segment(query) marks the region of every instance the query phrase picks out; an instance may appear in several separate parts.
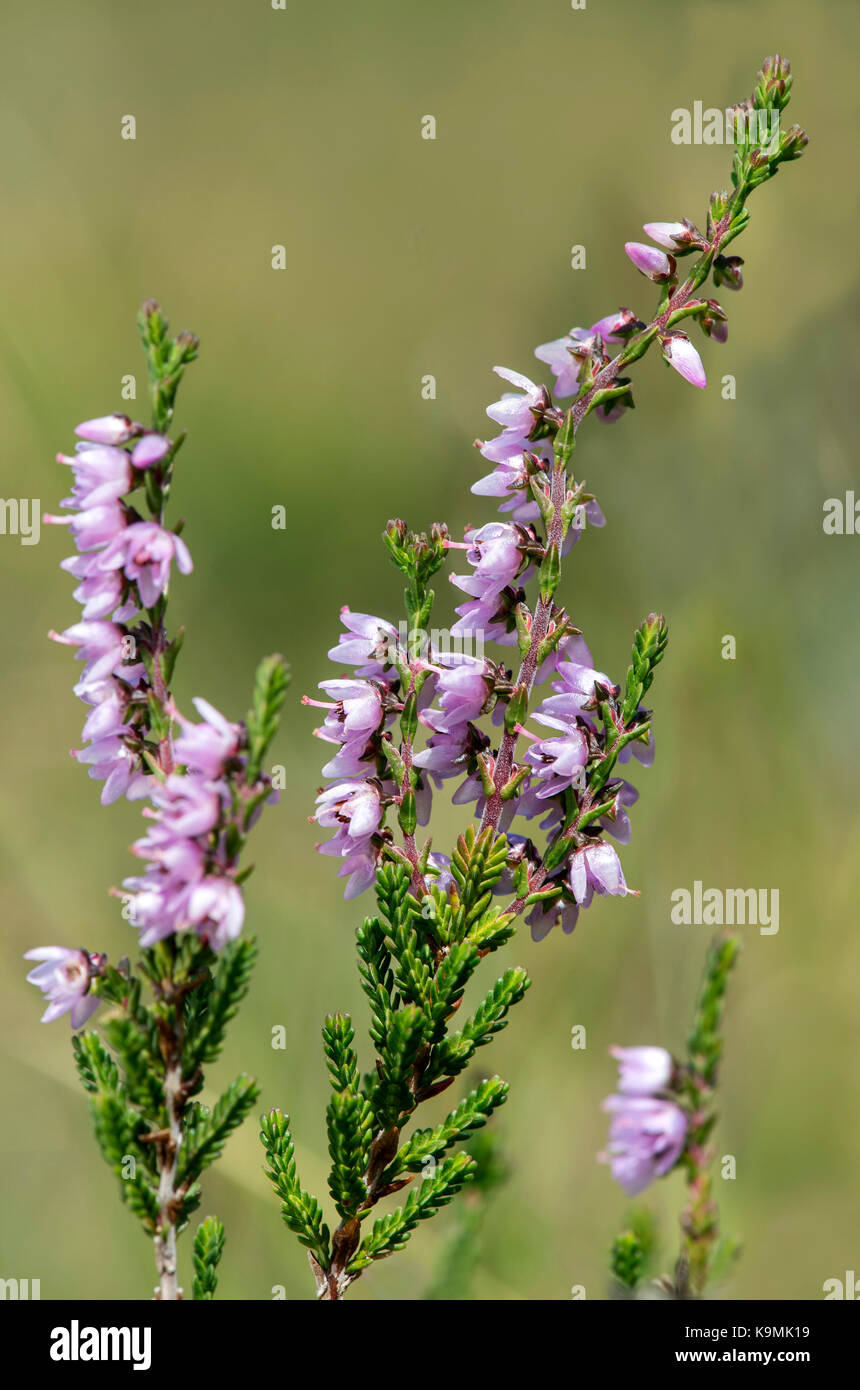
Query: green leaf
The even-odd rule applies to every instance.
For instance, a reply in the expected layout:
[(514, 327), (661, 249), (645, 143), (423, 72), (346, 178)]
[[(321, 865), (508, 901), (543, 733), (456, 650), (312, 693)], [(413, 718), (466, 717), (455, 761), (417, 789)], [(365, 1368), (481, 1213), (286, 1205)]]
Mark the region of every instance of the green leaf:
[(256, 939), (247, 937), (242, 937), (228, 943), (218, 956), (211, 985), (201, 996), (203, 1012), (199, 1015), (189, 1015), (186, 1025), (185, 1074), (190, 1077), (200, 1065), (216, 1061), (224, 1044), (227, 1024), (235, 1015), (248, 989), (257, 951)]
[(225, 1232), (223, 1224), (215, 1218), (210, 1216), (203, 1221), (196, 1231), (192, 1251), (192, 1259), (194, 1271), (193, 1284), (193, 1299), (199, 1301), (213, 1299), (217, 1283), (217, 1268), (220, 1261), (225, 1240)]
[(485, 1081), (467, 1096), (442, 1123), (434, 1127), (416, 1131), (400, 1148), (394, 1161), (385, 1172), (381, 1185), (385, 1185), (404, 1171), (420, 1171), (429, 1159), (437, 1159), (456, 1143), (467, 1138), (486, 1123), (493, 1110), (505, 1102), (510, 1087), (498, 1076)]
[(323, 1219), (323, 1212), (316, 1198), (302, 1189), (297, 1175), (293, 1143), (289, 1127), (289, 1117), (275, 1108), (261, 1118), (261, 1139), (270, 1165), (265, 1171), (282, 1202), (281, 1211), (285, 1224), (312, 1253), (322, 1267), (327, 1270), (330, 1260), (330, 1231)]
[(283, 657), (276, 653), (263, 659), (256, 670), (252, 707), (247, 717), (248, 753), (246, 777), (250, 786), (257, 781), (266, 752), (278, 728), (280, 711), (284, 703), (290, 678), (289, 669)]
[(460, 1189), (474, 1174), (475, 1162), (468, 1154), (461, 1152), (443, 1162), (431, 1176), (425, 1177), (419, 1187), (411, 1191), (404, 1206), (377, 1220), (347, 1267), (347, 1273), (354, 1276), (373, 1262), (403, 1248), (419, 1222), (430, 1218), (452, 1199)]
[(329, 1103), (326, 1114), (329, 1151), (332, 1161), (329, 1183), (329, 1191), (342, 1221), (353, 1217), (367, 1197), (364, 1175), (367, 1169), (374, 1124), (374, 1115), (370, 1104), (364, 1097), (351, 1092), (334, 1094)]
[(521, 966), (509, 969), (497, 980), (472, 1017), (466, 1022), (461, 1030), (440, 1042), (433, 1053), (428, 1079), (456, 1075), (464, 1069), (478, 1048), (489, 1043), (494, 1035), (506, 1027), (508, 1010), (521, 1000), (531, 983), (526, 972)]
[(259, 1087), (252, 1078), (242, 1075), (227, 1088), (212, 1109), (196, 1103), (187, 1108), (185, 1123), (185, 1131), (179, 1157), (178, 1174), (180, 1182), (196, 1180), (205, 1169), (219, 1157), (229, 1136), (243, 1121), (259, 1096)]

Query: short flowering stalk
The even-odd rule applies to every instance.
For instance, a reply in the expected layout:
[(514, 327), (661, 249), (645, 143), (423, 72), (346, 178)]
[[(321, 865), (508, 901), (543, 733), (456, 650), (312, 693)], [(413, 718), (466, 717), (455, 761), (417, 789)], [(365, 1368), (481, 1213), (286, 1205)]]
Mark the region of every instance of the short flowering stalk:
[[(447, 1032), (477, 963), (510, 936), (524, 911), (536, 941), (558, 926), (568, 935), (597, 898), (634, 896), (615, 845), (628, 842), (637, 790), (620, 772), (634, 757), (646, 768), (654, 758), (651, 710), (644, 704), (669, 638), (663, 616), (652, 612), (635, 631), (627, 678), (618, 684), (597, 667), (583, 636), (560, 602), (563, 565), (588, 528), (605, 522), (596, 499), (572, 471), (580, 426), (592, 412), (606, 424), (621, 418), (634, 403), (628, 370), (657, 342), (665, 360), (688, 384), (705, 387), (705, 367), (688, 331), (698, 327), (717, 344), (727, 337), (727, 315), (717, 300), (699, 296), (708, 278), (733, 290), (742, 284), (739, 258), (724, 253), (748, 222), (748, 195), (803, 150), (805, 136), (795, 127), (764, 147), (745, 121), (732, 166), (732, 191), (711, 196), (704, 232), (687, 219), (645, 224), (657, 246), (628, 243), (629, 259), (658, 289), (657, 308), (643, 318), (626, 306), (535, 349), (555, 378), (554, 389), (500, 365), (494, 371), (510, 387), (485, 412), (501, 432), (476, 446), (493, 469), (472, 486), (473, 494), (497, 499), (501, 516), (453, 539), (443, 524), (417, 534), (400, 519), (389, 522), (384, 541), (405, 579), (408, 642), (388, 619), (341, 609), (344, 633), (328, 655), (338, 666), (337, 679), (321, 681), (328, 713), (318, 735), (338, 748), (322, 772), (333, 784), (320, 789), (314, 821), (332, 834), (317, 849), (339, 860), (349, 900), (375, 885), (379, 911), (358, 930), (360, 973), (372, 1010), (376, 1068), (360, 1080), (351, 1022), (340, 1014), (327, 1018), (323, 1037), (334, 1093), (326, 1116), (337, 1224), (332, 1232), (317, 1201), (299, 1182), (288, 1118), (276, 1109), (264, 1119), (262, 1139), (285, 1222), (309, 1251), (319, 1298), (334, 1302), (370, 1264), (402, 1247), (416, 1225), (449, 1200), (473, 1171), (462, 1151), (436, 1164), (505, 1097), (504, 1082), (486, 1082), (439, 1126), (402, 1137), (419, 1104), (446, 1089), (477, 1046), (489, 1041), (529, 983), (523, 970), (507, 971), (459, 1033)], [(673, 1075), (671, 1083), (636, 1095), (625, 1087), (613, 1101), (613, 1162), (632, 1192), (677, 1167), (694, 1126)], [(453, 804), (473, 807), (475, 819), (448, 859), (417, 832), (431, 821), (434, 799), (451, 783)], [(428, 582), (452, 555), (459, 567), (449, 578), (461, 596), (447, 651), (425, 640), (435, 601)], [(786, 106), (791, 83), (788, 64), (778, 57), (764, 63), (749, 109), (779, 113)], [(378, 1202), (409, 1185), (432, 1159), (433, 1171), (367, 1233), (366, 1218)], [(687, 255), (696, 259), (683, 282), (678, 267)]]
[[(673, 1277), (663, 1276), (656, 1282), (663, 1291), (677, 1298), (696, 1298), (704, 1295), (712, 1270), (714, 1248), (718, 1233), (718, 1209), (712, 1195), (711, 1170), (716, 1153), (711, 1137), (715, 1125), (718, 1069), (723, 1050), (722, 1013), (728, 980), (741, 946), (737, 936), (717, 940), (709, 950), (685, 1060), (679, 1063), (663, 1047), (643, 1046), (610, 1049), (619, 1066), (618, 1091), (604, 1102), (604, 1108), (611, 1117), (608, 1148), (599, 1158), (610, 1165), (612, 1175), (629, 1196), (637, 1196), (655, 1181), (678, 1169), (686, 1174), (687, 1201), (681, 1217), (682, 1246)], [(615, 1282), (632, 1292), (642, 1273), (635, 1236), (626, 1231), (614, 1243), (612, 1265)], [(734, 1252), (727, 1246), (725, 1264)]]
[(717, 1153), (711, 1136), (717, 1119), (716, 1104), (719, 1066), (723, 1051), (722, 1018), (727, 985), (740, 949), (740, 938), (730, 937), (715, 943), (709, 952), (688, 1045), (688, 1059), (685, 1074), (685, 1094), (690, 1113), (689, 1131), (683, 1159), (687, 1183), (687, 1203), (681, 1216), (682, 1244), (675, 1276), (676, 1290), (679, 1296), (700, 1297), (705, 1291), (710, 1277), (715, 1245), (719, 1232), (719, 1212), (713, 1194), (712, 1168)]
[[(77, 580), (83, 619), (53, 638), (76, 649), (84, 668), (75, 689), (87, 708), (83, 749), (74, 754), (104, 786), (100, 800), (145, 800), (146, 833), (131, 847), (142, 869), (112, 892), (123, 901), (123, 916), (139, 933), (140, 962), (133, 968), (127, 957), (112, 967), (104, 955), (58, 947), (37, 948), (26, 955), (41, 962), (28, 977), (49, 1000), (44, 1022), (68, 1012), (73, 1029), (80, 1028), (102, 1003), (101, 1030), (73, 1036), (73, 1049), (103, 1155), (121, 1181), (121, 1196), (154, 1241), (158, 1300), (181, 1299), (176, 1240), (200, 1200), (200, 1177), (257, 1099), (257, 1084), (244, 1074), (230, 1085), (211, 1110), (195, 1099), (203, 1086), (205, 1065), (215, 1062), (224, 1044), (226, 1026), (246, 991), (255, 953), (254, 939), (243, 936), (242, 856), (250, 830), (264, 803), (278, 798), (263, 765), (285, 695), (288, 675), (282, 657), (268, 657), (258, 668), (251, 711), (244, 722), (232, 723), (204, 699), (195, 700), (199, 723), (178, 711), (170, 690), (183, 634), (168, 636), (167, 609), (172, 571), (190, 573), (192, 558), (178, 531), (167, 528), (166, 509), (182, 435), (170, 438), (177, 389), (186, 366), (197, 357), (197, 338), (184, 333), (173, 338), (158, 306), (150, 300), (140, 309), (139, 324), (150, 380), (153, 424), (149, 428), (118, 413), (79, 424), (77, 453), (58, 460), (72, 469), (72, 494), (61, 504), (71, 515), (46, 518), (69, 526), (79, 552), (62, 564)], [(211, 1218), (199, 1229), (194, 1250), (194, 1297), (213, 1297), (224, 1229)]]

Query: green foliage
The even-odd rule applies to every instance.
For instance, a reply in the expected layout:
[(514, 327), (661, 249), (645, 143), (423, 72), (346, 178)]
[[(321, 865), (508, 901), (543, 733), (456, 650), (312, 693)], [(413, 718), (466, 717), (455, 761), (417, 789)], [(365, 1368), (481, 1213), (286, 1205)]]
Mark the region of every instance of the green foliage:
[(385, 1257), (403, 1248), (420, 1221), (430, 1218), (443, 1206), (450, 1202), (463, 1185), (471, 1179), (475, 1166), (474, 1160), (468, 1154), (461, 1152), (447, 1160), (431, 1175), (425, 1177), (418, 1189), (411, 1191), (404, 1206), (377, 1220), (369, 1234), (363, 1240), (360, 1249), (347, 1267), (347, 1274), (355, 1275), (374, 1261)]
[(640, 1280), (643, 1260), (643, 1251), (638, 1237), (634, 1231), (628, 1230), (618, 1235), (613, 1242), (611, 1253), (611, 1270), (614, 1280), (626, 1290), (634, 1290)]
[(148, 1127), (146, 1120), (129, 1105), (127, 1092), (121, 1081), (118, 1066), (95, 1031), (73, 1037), (72, 1044), (76, 1065), (83, 1084), (90, 1096), (90, 1108), (96, 1139), (105, 1161), (120, 1181), (121, 1197), (151, 1235), (155, 1230), (159, 1209), (155, 1155), (152, 1146), (140, 1141)]
[(456, 1143), (469, 1138), (474, 1131), (485, 1125), (492, 1112), (506, 1100), (509, 1088), (507, 1082), (495, 1077), (485, 1081), (461, 1102), (444, 1121), (435, 1127), (416, 1131), (401, 1147), (394, 1161), (386, 1171), (383, 1184), (405, 1171), (420, 1172), (429, 1159), (437, 1159)]
[(688, 1040), (689, 1063), (692, 1075), (710, 1088), (716, 1084), (718, 1067), (723, 1049), (721, 1026), (727, 983), (741, 947), (740, 938), (735, 935), (717, 940), (711, 947), (706, 960), (704, 976), (696, 1006), (693, 1025)]
[(277, 731), (280, 712), (285, 700), (290, 678), (289, 669), (283, 657), (277, 654), (264, 657), (257, 668), (251, 709), (246, 720), (248, 739), (248, 756), (246, 779), (250, 786), (257, 782), (266, 752)]
[(249, 987), (251, 973), (256, 959), (257, 945), (255, 938), (241, 937), (226, 945), (217, 958), (213, 975), (192, 996), (193, 1003), (186, 1020), (186, 1045), (184, 1051), (184, 1072), (189, 1077), (201, 1065), (216, 1061), (224, 1044), (227, 1025), (234, 1016)]
[[(370, 1033), (377, 1055), (374, 1069), (360, 1079), (352, 1022), (343, 1014), (328, 1015), (323, 1026), (323, 1045), (333, 1092), (326, 1116), (331, 1168), (328, 1188), (341, 1222), (330, 1244), (319, 1203), (299, 1186), (288, 1120), (276, 1110), (264, 1119), (262, 1137), (269, 1161), (268, 1174), (280, 1196), (285, 1223), (312, 1252), (324, 1277), (317, 1286), (340, 1292), (370, 1264), (402, 1247), (420, 1221), (432, 1217), (476, 1173), (476, 1164), (467, 1151), (444, 1157), (452, 1147), (470, 1140), (507, 1096), (507, 1084), (496, 1076), (481, 1083), (440, 1124), (416, 1131), (401, 1143), (401, 1133), (420, 1104), (446, 1089), (476, 1051), (505, 1026), (508, 1010), (523, 997), (529, 981), (521, 967), (507, 970), (460, 1032), (448, 1036), (449, 1022), (459, 1008), (467, 985), (484, 957), (511, 934), (510, 918), (492, 905), (492, 890), (504, 870), (508, 851), (506, 837), (469, 830), (459, 839), (452, 862), (454, 886), (446, 893), (433, 884), (419, 902), (412, 894), (412, 873), (404, 863), (383, 863), (377, 871), (378, 918), (367, 918), (357, 932), (360, 979), (371, 1009)], [(362, 1238), (362, 1224), (379, 1201), (411, 1183), (419, 1172), (423, 1180), (411, 1189), (404, 1206), (379, 1218)]]
[(192, 1258), (194, 1271), (193, 1284), (193, 1298), (198, 1301), (213, 1300), (217, 1282), (217, 1268), (220, 1261), (225, 1240), (225, 1232), (223, 1224), (217, 1218), (209, 1216), (198, 1227), (193, 1243)]
[(231, 1084), (211, 1109), (199, 1103), (190, 1104), (185, 1112), (183, 1142), (179, 1152), (178, 1173), (180, 1183), (194, 1182), (210, 1164), (219, 1157), (230, 1134), (242, 1123), (259, 1096), (259, 1087), (252, 1078), (243, 1075)]
[(321, 1266), (327, 1267), (330, 1256), (330, 1231), (323, 1219), (323, 1212), (317, 1199), (302, 1189), (298, 1179), (288, 1116), (276, 1109), (261, 1117), (261, 1139), (270, 1165), (265, 1171), (282, 1203), (281, 1210), (285, 1224), (314, 1255)]

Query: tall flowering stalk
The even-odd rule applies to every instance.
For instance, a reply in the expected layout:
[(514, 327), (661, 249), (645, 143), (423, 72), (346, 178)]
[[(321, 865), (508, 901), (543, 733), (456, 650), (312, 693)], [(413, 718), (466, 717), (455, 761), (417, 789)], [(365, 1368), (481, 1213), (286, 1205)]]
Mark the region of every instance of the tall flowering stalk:
[[(635, 1196), (677, 1168), (685, 1174), (688, 1196), (680, 1218), (682, 1240), (673, 1278), (663, 1276), (657, 1284), (674, 1298), (702, 1297), (713, 1272), (714, 1253), (719, 1231), (719, 1211), (713, 1196), (712, 1169), (716, 1154), (712, 1136), (717, 1117), (716, 1102), (719, 1063), (723, 1053), (722, 1016), (728, 981), (740, 949), (740, 938), (732, 936), (716, 941), (709, 951), (684, 1062), (679, 1062), (663, 1048), (651, 1046), (611, 1049), (619, 1064), (617, 1092), (605, 1101), (604, 1108), (611, 1116), (608, 1150), (600, 1157), (611, 1165), (612, 1174), (629, 1195)], [(631, 1292), (638, 1285), (642, 1271), (642, 1243), (636, 1231), (625, 1231), (613, 1245), (612, 1270), (617, 1284)], [(733, 1249), (728, 1245), (722, 1253), (729, 1258)]]
[[(530, 983), (523, 968), (506, 970), (469, 1020), (459, 1020), (463, 991), (482, 960), (510, 938), (523, 912), (537, 941), (558, 925), (568, 933), (596, 897), (631, 894), (613, 840), (626, 844), (637, 790), (620, 772), (633, 756), (648, 766), (654, 751), (650, 710), (643, 704), (668, 641), (665, 619), (652, 613), (635, 632), (631, 665), (620, 686), (596, 666), (584, 638), (558, 600), (563, 561), (589, 525), (605, 524), (598, 503), (572, 471), (577, 432), (590, 413), (610, 423), (634, 404), (627, 370), (656, 343), (668, 364), (697, 388), (706, 386), (702, 358), (685, 330), (696, 325), (719, 344), (727, 337), (727, 315), (716, 299), (701, 297), (706, 282), (739, 290), (742, 262), (725, 252), (747, 224), (749, 194), (802, 151), (807, 139), (799, 127), (777, 130), (792, 85), (788, 64), (778, 57), (764, 62), (752, 99), (740, 106), (731, 191), (711, 195), (704, 232), (687, 219), (645, 224), (653, 245), (627, 243), (630, 261), (659, 288), (656, 309), (644, 321), (627, 307), (536, 348), (555, 378), (554, 393), (515, 370), (494, 369), (513, 388), (486, 411), (502, 432), (477, 446), (493, 469), (472, 486), (475, 494), (499, 498), (502, 516), (454, 541), (443, 524), (415, 534), (400, 519), (389, 523), (384, 540), (406, 583), (404, 624), (342, 609), (344, 632), (329, 654), (341, 673), (320, 685), (325, 698), (305, 701), (326, 711), (318, 736), (333, 746), (314, 820), (333, 835), (318, 848), (340, 860), (350, 900), (375, 884), (378, 911), (358, 930), (359, 971), (371, 1008), (375, 1067), (361, 1078), (350, 1019), (337, 1013), (326, 1020), (323, 1036), (333, 1092), (326, 1117), (332, 1166), (329, 1186), (339, 1222), (331, 1232), (318, 1201), (299, 1184), (288, 1118), (276, 1109), (264, 1118), (262, 1137), (285, 1222), (309, 1251), (319, 1297), (336, 1301), (370, 1264), (401, 1248), (419, 1222), (435, 1214), (475, 1173), (468, 1153), (454, 1150), (506, 1099), (507, 1087), (498, 1077), (485, 1081), (439, 1125), (402, 1136), (422, 1103), (441, 1093), (502, 1026)], [(647, 1115), (656, 1139), (655, 1172), (671, 1168), (683, 1150), (687, 1124), (679, 1108), (645, 1095), (632, 1097), (624, 1110)], [(417, 833), (430, 820), (432, 796), (454, 781), (453, 803), (472, 807), (475, 819), (447, 858)], [(430, 581), (454, 550), (469, 568), (449, 577), (464, 596), (445, 642), (427, 637), (435, 600)], [(368, 1223), (379, 1202), (409, 1186), (405, 1204)], [(757, 134), (768, 123), (748, 118), (760, 110), (775, 114), (776, 134), (766, 148)], [(677, 267), (687, 256), (695, 257), (685, 278)], [(502, 659), (512, 647), (518, 657), (512, 669)]]
[[(287, 670), (280, 656), (267, 657), (257, 671), (251, 711), (244, 723), (232, 723), (203, 699), (194, 700), (199, 722), (180, 713), (169, 690), (183, 633), (170, 637), (166, 621), (171, 566), (186, 574), (193, 564), (179, 529), (165, 526), (175, 462), (185, 434), (170, 437), (176, 394), (186, 366), (197, 357), (198, 341), (186, 332), (172, 338), (158, 305), (149, 300), (138, 315), (153, 405), (151, 428), (118, 414), (81, 423), (75, 455), (57, 457), (74, 478), (64, 515), (46, 517), (47, 522), (69, 525), (78, 552), (61, 565), (79, 581), (74, 595), (82, 607), (81, 620), (52, 638), (75, 648), (83, 666), (75, 692), (88, 708), (81, 750), (72, 751), (102, 786), (101, 801), (145, 800), (146, 831), (131, 848), (143, 868), (114, 890), (138, 935), (139, 962), (109, 965), (105, 954), (59, 946), (31, 949), (26, 956), (41, 962), (28, 977), (48, 998), (44, 1022), (68, 1012), (77, 1029), (104, 1003), (100, 1032), (73, 1036), (76, 1065), (90, 1100), (97, 1139), (107, 1162), (121, 1180), (121, 1194), (154, 1242), (159, 1300), (179, 1300), (176, 1238), (201, 1200), (199, 1178), (256, 1101), (258, 1085), (244, 1074), (231, 1084), (211, 1109), (194, 1099), (203, 1086), (204, 1068), (221, 1054), (227, 1026), (247, 988), (255, 953), (254, 939), (242, 936), (244, 916), (242, 856), (250, 829), (265, 803), (277, 798), (262, 765), (286, 692)], [(225, 1233), (211, 1217), (198, 1230), (194, 1251), (194, 1297), (211, 1299)]]

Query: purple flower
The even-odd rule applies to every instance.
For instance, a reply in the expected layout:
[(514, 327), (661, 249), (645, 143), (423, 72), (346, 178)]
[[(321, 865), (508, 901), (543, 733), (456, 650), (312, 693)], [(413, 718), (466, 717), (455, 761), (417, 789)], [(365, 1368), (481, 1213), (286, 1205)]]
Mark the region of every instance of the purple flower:
[(602, 1108), (612, 1115), (607, 1153), (600, 1155), (601, 1160), (610, 1164), (612, 1176), (630, 1196), (638, 1195), (656, 1179), (663, 1176), (673, 1168), (683, 1152), (687, 1131), (687, 1119), (682, 1109), (674, 1102), (641, 1096), (614, 1095), (607, 1098)]
[(627, 887), (620, 861), (616, 852), (611, 846), (602, 842), (583, 846), (572, 856), (569, 872), (569, 884), (575, 900), (580, 906), (589, 907), (594, 893), (600, 896), (612, 895), (623, 896), (636, 892)]
[(206, 876), (191, 889), (187, 909), (188, 922), (213, 950), (219, 951), (230, 941), (236, 939), (241, 933), (245, 910), (242, 894), (235, 882), (223, 876)]
[(522, 528), (509, 523), (491, 522), (476, 531), (466, 531), (466, 558), (475, 569), (472, 575), (450, 575), (451, 582), (466, 593), (477, 599), (484, 605), (495, 604), (502, 592), (522, 570), (525, 558), (522, 549), (528, 538)]
[(430, 773), (438, 782), (444, 779), (462, 775), (467, 772), (470, 759), (475, 750), (473, 733), (468, 726), (456, 725), (451, 730), (435, 734), (429, 741), (427, 747), (413, 757), (413, 761), (416, 766)]
[(113, 674), (134, 685), (144, 671), (143, 665), (128, 664), (129, 638), (118, 625), (108, 622), (94, 621), (75, 623), (61, 633), (49, 632), (51, 639), (63, 644), (78, 647), (77, 659), (85, 662), (81, 683), (93, 684)]
[(643, 1096), (652, 1096), (668, 1087), (675, 1069), (674, 1061), (668, 1050), (653, 1046), (640, 1046), (628, 1048), (614, 1046), (608, 1049), (619, 1065), (618, 1091), (624, 1095)]
[(324, 828), (335, 828), (350, 846), (359, 843), (377, 832), (381, 824), (382, 814), (379, 791), (374, 784), (358, 780), (344, 780), (322, 791), (316, 799), (317, 813), (313, 819)]
[(86, 421), (75, 427), (75, 434), (83, 440), (98, 444), (113, 446), (123, 444), (142, 432), (142, 427), (131, 422), (126, 416), (119, 413)]
[(706, 386), (706, 376), (700, 356), (687, 335), (676, 332), (661, 339), (662, 352), (665, 359), (682, 377), (695, 387), (702, 389)]
[(439, 708), (426, 711), (420, 715), (421, 722), (438, 733), (453, 733), (478, 717), (483, 711), (494, 686), (493, 676), (486, 662), (464, 653), (450, 653), (437, 656), (436, 671), (436, 696)]
[(626, 808), (635, 804), (639, 797), (639, 792), (631, 783), (622, 780), (615, 797), (614, 818), (610, 816), (603, 817), (600, 822), (601, 829), (609, 834), (621, 844), (628, 844), (632, 834), (632, 830), (629, 818), (626, 812)]
[(572, 933), (577, 923), (579, 912), (578, 904), (566, 902), (562, 898), (548, 903), (537, 903), (525, 919), (530, 927), (532, 940), (539, 943), (544, 938), (559, 924), (564, 934)]
[(72, 750), (73, 756), (82, 764), (91, 764), (89, 774), (91, 778), (105, 782), (100, 798), (102, 805), (111, 804), (119, 798), (131, 794), (129, 799), (135, 799), (134, 793), (144, 794), (149, 785), (149, 777), (143, 773), (139, 753), (128, 745), (125, 739), (132, 738), (137, 742), (137, 737), (133, 728), (123, 727), (114, 733), (98, 739), (82, 750)]
[(169, 440), (163, 436), (156, 433), (146, 433), (135, 445), (131, 454), (131, 462), (135, 468), (144, 469), (149, 467), (162, 460), (168, 452), (171, 446)]
[(558, 795), (567, 788), (581, 785), (581, 775), (588, 758), (588, 743), (584, 733), (576, 724), (574, 717), (560, 718), (545, 712), (545, 706), (539, 706), (532, 716), (535, 721), (547, 727), (560, 730), (562, 736), (535, 740), (525, 753), (525, 760), (535, 768), (537, 780), (543, 784), (535, 793), (539, 800)]
[(163, 783), (155, 783), (151, 792), (151, 799), (159, 814), (160, 823), (178, 838), (191, 838), (208, 834), (218, 823), (221, 817), (220, 785), (195, 774), (171, 773)]
[(606, 316), (587, 329), (575, 327), (562, 337), (540, 345), (535, 350), (535, 356), (550, 367), (555, 377), (555, 395), (561, 399), (577, 394), (582, 363), (597, 347), (595, 338), (599, 337), (604, 345), (622, 343), (625, 332), (636, 326), (638, 321), (632, 311), (623, 307), (617, 313)]
[(549, 404), (549, 399), (545, 388), (537, 385), (523, 374), (496, 365), (493, 369), (496, 374), (517, 387), (522, 394), (508, 392), (485, 410), (488, 416), (503, 427), (502, 433), (494, 439), (483, 443), (480, 450), (483, 456), (496, 463), (504, 462), (521, 453), (529, 442)]
[(80, 446), (74, 457), (59, 453), (56, 460), (73, 468), (74, 478), (72, 495), (61, 502), (61, 506), (86, 509), (117, 501), (132, 487), (132, 474), (129, 456), (125, 450), (108, 446)]
[(92, 978), (102, 971), (106, 957), (102, 955), (89, 955), (86, 951), (52, 946), (41, 948), (35, 948), (25, 953), (24, 959), (43, 962), (27, 975), (27, 980), (40, 988), (49, 1002), (41, 1021), (49, 1023), (69, 1011), (72, 1029), (81, 1027), (98, 1007), (100, 1000), (98, 996), (89, 993)]
[(202, 698), (196, 697), (192, 702), (203, 719), (203, 723), (198, 724), (183, 717), (178, 710), (172, 710), (173, 716), (180, 725), (182, 732), (174, 741), (174, 754), (176, 762), (208, 779), (217, 779), (222, 775), (225, 763), (237, 754), (240, 730), (238, 725), (231, 723), (216, 709)]
[(321, 682), (319, 688), (334, 696), (334, 702), (322, 702), (303, 696), (303, 703), (330, 710), (322, 727), (314, 731), (315, 735), (329, 742), (342, 745), (342, 751), (323, 768), (323, 775), (328, 777), (359, 776), (364, 772), (372, 770), (372, 762), (367, 760), (374, 750), (368, 748), (372, 738), (381, 728), (384, 718), (382, 699), (378, 688), (364, 679), (334, 680)]
[(643, 229), (647, 235), (661, 246), (670, 251), (684, 251), (696, 246), (704, 247), (704, 243), (692, 223), (686, 220), (671, 222), (652, 222), (644, 225)]
[(61, 562), (60, 567), (81, 581), (73, 593), (75, 600), (82, 605), (82, 616), (84, 620), (114, 617), (116, 622), (125, 622), (136, 614), (138, 605), (134, 599), (123, 601), (127, 586), (126, 578), (116, 571), (104, 571), (98, 568), (99, 553), (93, 553), (73, 556)]
[(47, 524), (68, 525), (78, 550), (85, 552), (105, 546), (116, 540), (128, 525), (125, 510), (119, 501), (111, 501), (86, 508), (69, 516), (57, 516), (45, 513), (44, 519)]
[(175, 556), (178, 569), (187, 575), (193, 568), (191, 557), (183, 539), (154, 522), (136, 522), (126, 528), (108, 547), (100, 561), (100, 567), (107, 570), (121, 568), (129, 580), (136, 583), (143, 607), (152, 608), (167, 587), (171, 562)]
[(337, 646), (329, 650), (328, 655), (331, 660), (359, 667), (355, 676), (385, 681), (384, 669), (391, 665), (398, 643), (398, 631), (389, 623), (370, 615), (352, 612), (346, 605), (340, 611), (341, 620), (348, 632), (340, 635)]
[(552, 715), (569, 715), (586, 713), (588, 705), (593, 708), (595, 682), (613, 690), (614, 685), (609, 676), (575, 660), (563, 660), (558, 664), (557, 673), (560, 679), (554, 682), (552, 688), (557, 694), (547, 698), (544, 702), (543, 708)]
[(663, 282), (671, 278), (675, 271), (675, 262), (674, 257), (646, 244), (628, 241), (625, 245), (625, 251), (637, 269), (655, 282)]

